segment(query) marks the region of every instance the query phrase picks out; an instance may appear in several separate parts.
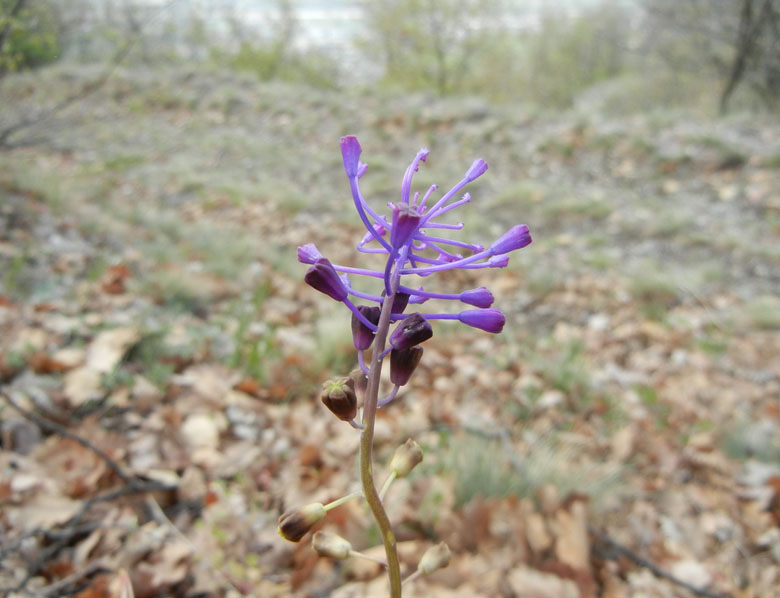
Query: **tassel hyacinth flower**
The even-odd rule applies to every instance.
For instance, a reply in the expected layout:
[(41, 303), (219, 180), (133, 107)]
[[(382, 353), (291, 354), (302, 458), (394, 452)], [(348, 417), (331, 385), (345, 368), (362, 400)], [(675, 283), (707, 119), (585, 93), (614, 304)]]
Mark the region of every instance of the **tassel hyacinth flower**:
[[(506, 267), (509, 253), (529, 245), (532, 241), (528, 227), (523, 224), (513, 226), (487, 248), (447, 237), (447, 231), (460, 231), (464, 223), (448, 221), (452, 211), (470, 202), (471, 196), (462, 190), (488, 170), (487, 162), (476, 159), (462, 177), (450, 190), (434, 199), (439, 186), (433, 184), (422, 194), (412, 191), (413, 175), (428, 158), (429, 150), (421, 149), (409, 165), (402, 179), (399, 201), (387, 204), (391, 211), (386, 215), (375, 210), (362, 196), (359, 181), (368, 169), (360, 160), (362, 149), (356, 137), (347, 135), (340, 140), (343, 163), (355, 208), (366, 230), (356, 247), (357, 251), (384, 259), (383, 267), (375, 269), (333, 264), (311, 243), (298, 248), (298, 261), (310, 265), (304, 277), (306, 283), (344, 305), (352, 312), (353, 342), (358, 354), (358, 363), (366, 381), (362, 413), (362, 425), (354, 421), (354, 392), (334, 393), (330, 386), (322, 401), (342, 419), (361, 429), (360, 466), (363, 494), (377, 522), (386, 551), (391, 598), (401, 597), (401, 580), (395, 538), (381, 499), (388, 485), (378, 494), (374, 483), (372, 455), (376, 410), (394, 399), (400, 387), (408, 382), (423, 354), (421, 344), (433, 336), (432, 322), (436, 320), (454, 320), (487, 332), (500, 333), (505, 323), (505, 314), (493, 307), (494, 297), (484, 286), (457, 293), (443, 293), (420, 286), (419, 280), (441, 272)], [(392, 391), (380, 401), (378, 394), (381, 370), (387, 354), (390, 354)], [(466, 307), (457, 312), (421, 310), (417, 307), (431, 300), (458, 302)], [(353, 287), (349, 279), (355, 275), (377, 281), (376, 293), (363, 292)], [(371, 349), (370, 364), (365, 361), (364, 353)], [(340, 390), (353, 390), (342, 383)]]

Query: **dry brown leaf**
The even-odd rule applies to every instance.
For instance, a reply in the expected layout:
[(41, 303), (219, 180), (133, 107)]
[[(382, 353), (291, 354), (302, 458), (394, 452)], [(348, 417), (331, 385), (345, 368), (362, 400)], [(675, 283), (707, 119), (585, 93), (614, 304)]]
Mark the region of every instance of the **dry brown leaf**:
[(121, 327), (100, 332), (92, 341), (88, 347), (86, 358), (86, 367), (91, 369), (100, 374), (110, 373), (119, 363), (127, 351), (140, 340), (140, 332), (134, 327)]

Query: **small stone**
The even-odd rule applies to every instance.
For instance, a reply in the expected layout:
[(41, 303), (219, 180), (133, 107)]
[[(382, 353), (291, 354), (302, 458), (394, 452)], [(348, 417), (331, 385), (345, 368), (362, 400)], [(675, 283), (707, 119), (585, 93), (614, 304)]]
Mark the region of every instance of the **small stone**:
[(181, 433), (189, 447), (194, 449), (201, 448), (216, 448), (219, 443), (219, 429), (217, 424), (214, 419), (204, 414), (195, 414), (188, 416), (181, 427)]

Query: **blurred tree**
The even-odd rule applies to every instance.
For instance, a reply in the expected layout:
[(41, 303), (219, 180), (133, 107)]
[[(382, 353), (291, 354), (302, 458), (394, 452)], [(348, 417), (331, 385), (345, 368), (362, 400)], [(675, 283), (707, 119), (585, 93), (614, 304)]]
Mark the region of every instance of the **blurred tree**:
[(720, 102), (721, 112), (725, 112), (730, 98), (737, 86), (746, 78), (751, 79), (751, 84), (769, 107), (776, 108), (780, 105), (780, 0), (742, 0), (736, 38), (734, 42), (734, 52), (727, 80), (722, 93)]
[(780, 109), (780, 0), (646, 0), (648, 43), (649, 49), (665, 59), (672, 69), (716, 77), (722, 81), (720, 96), (720, 110), (725, 113), (734, 94), (742, 87), (752, 92), (769, 109)]
[(54, 6), (49, 2), (41, 0), (0, 0), (0, 77), (10, 72), (36, 67), (56, 60), (60, 54), (58, 35), (57, 17)]
[(369, 36), (360, 42), (361, 49), (382, 65), (384, 73), (383, 83), (397, 85), (407, 89), (434, 89), (441, 95), (464, 91), (464, 82), (477, 70), (492, 35), (500, 21), (501, 8), (498, 0), (402, 0), (395, 2), (369, 2), (365, 4), (365, 18)]
[(597, 4), (586, 8), (573, 17), (568, 16), (559, 9), (548, 8), (543, 12), (538, 29), (526, 33), (522, 39), (526, 57), (523, 63), (524, 71), (520, 76), (525, 80), (524, 87), (532, 89), (535, 100), (545, 106), (565, 107), (571, 105), (579, 93), (604, 80), (619, 75), (626, 65), (626, 51), (631, 33), (629, 14), (618, 3), (605, 0)]
[(251, 72), (263, 81), (275, 79), (308, 84), (320, 88), (338, 88), (340, 76), (338, 62), (327, 53), (316, 47), (303, 48), (296, 43), (300, 25), (291, 0), (276, 0), (276, 11), (265, 16), (265, 21), (259, 29), (256, 24), (248, 24), (243, 15), (234, 8), (223, 7), (222, 17), (230, 29), (230, 42), (211, 46), (211, 57), (216, 63), (229, 68)]

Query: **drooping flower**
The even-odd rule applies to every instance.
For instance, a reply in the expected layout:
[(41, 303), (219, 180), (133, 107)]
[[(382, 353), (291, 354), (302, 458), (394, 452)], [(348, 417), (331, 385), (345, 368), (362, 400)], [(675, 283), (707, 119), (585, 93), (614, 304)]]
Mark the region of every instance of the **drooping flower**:
[(419, 313), (415, 313), (404, 318), (391, 334), (389, 340), (389, 344), (393, 349), (401, 351), (417, 345), (429, 339), (433, 336), (432, 328), (429, 322)]
[(392, 383), (398, 386), (402, 386), (406, 385), (421, 359), (423, 354), (423, 348), (417, 345), (404, 350), (393, 349), (390, 353), (390, 378)]
[(299, 542), (307, 532), (311, 530), (316, 524), (323, 520), (326, 514), (326, 509), (322, 503), (312, 503), (303, 507), (286, 512), (279, 519), (277, 532), (283, 538), (292, 542)]

